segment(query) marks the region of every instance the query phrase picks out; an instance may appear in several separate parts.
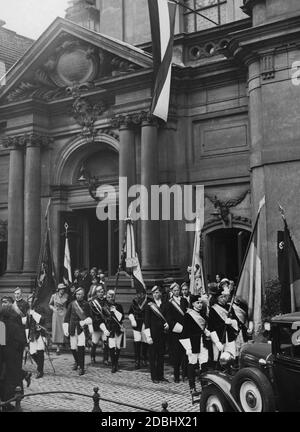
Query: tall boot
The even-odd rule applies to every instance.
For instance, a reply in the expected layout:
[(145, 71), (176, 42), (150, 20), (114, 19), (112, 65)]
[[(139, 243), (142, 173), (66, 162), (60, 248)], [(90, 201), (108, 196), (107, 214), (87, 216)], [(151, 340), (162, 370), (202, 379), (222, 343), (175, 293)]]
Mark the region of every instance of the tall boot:
[(120, 351), (121, 351), (120, 349), (116, 349), (115, 360), (116, 358), (116, 371), (120, 370), (119, 369), (119, 361)]
[(79, 362), (78, 364), (78, 354), (77, 350), (71, 350), (74, 360), (74, 364), (73, 365), (72, 370), (77, 370)]
[(96, 351), (97, 345), (94, 343), (92, 343), (91, 354), (91, 363), (94, 364), (96, 363)]
[(195, 378), (195, 365), (191, 364), (188, 364), (187, 369), (189, 383), (190, 391), (192, 392), (196, 391)]
[(44, 374), (44, 350), (41, 350), (37, 351), (37, 357), (38, 365), (37, 370), (38, 372), (36, 378), (42, 378)]
[(148, 344), (144, 342), (142, 342), (142, 354), (143, 362), (143, 366), (146, 367), (148, 366)]
[(111, 372), (114, 373), (117, 371), (116, 366), (116, 352), (115, 348), (111, 348), (110, 350), (109, 348), (111, 360), (111, 365), (112, 367)]
[(79, 348), (78, 346), (78, 357), (79, 371), (79, 375), (84, 375), (85, 371), (84, 370), (85, 350), (85, 348), (84, 346), (80, 346)]
[(106, 340), (107, 341), (103, 341), (103, 364), (108, 365), (109, 355), (109, 350), (108, 341)]
[(134, 342), (135, 358), (135, 369), (140, 369), (141, 365), (141, 342)]

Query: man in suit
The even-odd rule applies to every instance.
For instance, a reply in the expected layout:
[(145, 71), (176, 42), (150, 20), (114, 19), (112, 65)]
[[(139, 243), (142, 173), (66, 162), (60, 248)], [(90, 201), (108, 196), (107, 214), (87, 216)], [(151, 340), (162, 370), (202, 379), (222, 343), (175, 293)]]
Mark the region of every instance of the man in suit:
[(189, 286), (187, 282), (183, 282), (181, 286), (181, 290), (182, 296), (187, 302), (189, 309), (191, 306), (191, 297), (189, 289)]
[(14, 296), (15, 300), (13, 304), (13, 308), (18, 314), (21, 318), (24, 326), (26, 325), (27, 317), (30, 307), (28, 302), (23, 299), (23, 296), (22, 291), (20, 287), (17, 287), (14, 291)]
[(175, 383), (179, 383), (180, 379), (180, 366), (183, 364), (184, 352), (182, 345), (179, 341), (182, 332), (184, 316), (188, 306), (187, 300), (180, 296), (180, 289), (179, 285), (175, 281), (170, 288), (172, 293), (172, 297), (169, 301), (168, 316), (168, 321), (170, 328), (170, 334), (169, 345), (171, 349), (171, 358), (174, 370), (174, 379)]
[(145, 332), (149, 346), (149, 354), (151, 378), (153, 383), (159, 383), (159, 381), (165, 382), (169, 381), (164, 376), (164, 359), (166, 335), (169, 329), (169, 325), (167, 321), (168, 309), (168, 301), (162, 301), (161, 287), (157, 286), (152, 287), (153, 301), (147, 304), (145, 312)]
[(79, 375), (84, 375), (85, 372), (84, 367), (85, 353), (86, 337), (88, 336), (89, 326), (92, 326), (92, 321), (89, 303), (83, 299), (85, 293), (83, 288), (79, 287), (75, 292), (76, 300), (72, 301), (69, 306), (66, 313), (63, 326), (64, 333), (66, 337), (70, 336), (70, 343), (71, 349), (75, 362), (72, 370), (77, 370), (79, 366)]

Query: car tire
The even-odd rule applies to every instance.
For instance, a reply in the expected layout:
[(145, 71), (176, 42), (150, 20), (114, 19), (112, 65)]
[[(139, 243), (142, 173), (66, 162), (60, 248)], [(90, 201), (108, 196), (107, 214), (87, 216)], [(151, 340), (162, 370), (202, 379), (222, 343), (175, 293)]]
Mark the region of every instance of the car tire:
[(236, 401), (241, 407), (244, 412), (275, 412), (275, 399), (273, 389), (271, 383), (261, 370), (250, 367), (239, 370), (232, 380), (231, 393)]
[(216, 386), (212, 385), (207, 385), (209, 386), (204, 387), (201, 394), (200, 403), (200, 412), (231, 412), (232, 410), (226, 398), (220, 390)]

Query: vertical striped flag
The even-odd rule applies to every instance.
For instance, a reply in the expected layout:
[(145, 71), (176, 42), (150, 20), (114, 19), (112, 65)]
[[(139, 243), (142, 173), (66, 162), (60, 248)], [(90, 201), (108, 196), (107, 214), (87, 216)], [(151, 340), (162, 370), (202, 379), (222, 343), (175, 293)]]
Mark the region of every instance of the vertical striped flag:
[(258, 333), (261, 326), (262, 294), (262, 274), (261, 251), (261, 240), (259, 220), (262, 208), (265, 204), (265, 197), (259, 202), (259, 208), (253, 230), (248, 244), (248, 248), (244, 259), (236, 292), (236, 295), (248, 303), (248, 317), (250, 321), (253, 321), (253, 327), (254, 333)]
[(65, 284), (68, 285), (72, 282), (72, 278), (71, 261), (69, 244), (68, 239), (68, 225), (69, 224), (65, 223), (65, 241), (64, 260), (63, 279)]
[(201, 222), (199, 217), (197, 217), (196, 220), (195, 236), (192, 263), (190, 281), (190, 290), (191, 294), (195, 295), (199, 294), (203, 295), (206, 291), (205, 284), (203, 269), (203, 265), (202, 260), (200, 255), (201, 235)]
[(300, 310), (300, 260), (294, 243), (289, 230), (282, 206), (280, 209), (284, 224), (284, 231), (278, 232), (278, 276), (281, 283), (281, 312), (286, 313), (298, 311)]
[(175, 19), (176, 13), (176, 5), (174, 2), (166, 0), (148, 0), (148, 4), (152, 38), (152, 47), (154, 67), (154, 75), (155, 81), (151, 109), (152, 114), (162, 119), (166, 122), (168, 117), (171, 80), (172, 60), (174, 36)]
[(129, 217), (126, 221), (126, 229), (125, 260), (125, 264), (126, 270), (133, 278), (135, 288), (137, 292), (146, 292), (146, 289), (142, 274), (138, 257), (135, 246), (135, 242), (133, 226), (132, 220)]

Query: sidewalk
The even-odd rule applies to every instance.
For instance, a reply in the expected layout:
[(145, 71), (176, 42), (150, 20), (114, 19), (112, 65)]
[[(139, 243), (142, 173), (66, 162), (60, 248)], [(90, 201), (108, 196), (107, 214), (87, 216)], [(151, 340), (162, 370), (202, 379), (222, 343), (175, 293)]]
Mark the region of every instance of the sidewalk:
[[(163, 402), (167, 402), (169, 412), (199, 412), (199, 405), (192, 406), (189, 391), (188, 382), (174, 383), (172, 369), (169, 365), (165, 365), (165, 377), (171, 382), (156, 384), (152, 383), (149, 371), (145, 369), (134, 370), (134, 360), (120, 357), (120, 371), (112, 375), (110, 368), (102, 365), (98, 355), (96, 365), (90, 365), (90, 355), (86, 354), (86, 374), (80, 377), (76, 371), (71, 370), (73, 362), (72, 355), (64, 353), (58, 356), (51, 352), (51, 357), (56, 373), (54, 374), (49, 360), (45, 356), (45, 376), (39, 380), (35, 379), (36, 367), (28, 360), (25, 368), (33, 372), (31, 387), (25, 389), (25, 396), (36, 392), (65, 391), (77, 392), (92, 396), (94, 387), (99, 387), (99, 393), (101, 397), (134, 405), (161, 412)], [(93, 407), (92, 399), (81, 396), (66, 394), (56, 394), (52, 395), (40, 395), (23, 398), (22, 403), (22, 410), (26, 412), (57, 411), (91, 412)], [(103, 412), (134, 412), (139, 410), (100, 400), (100, 406)]]

